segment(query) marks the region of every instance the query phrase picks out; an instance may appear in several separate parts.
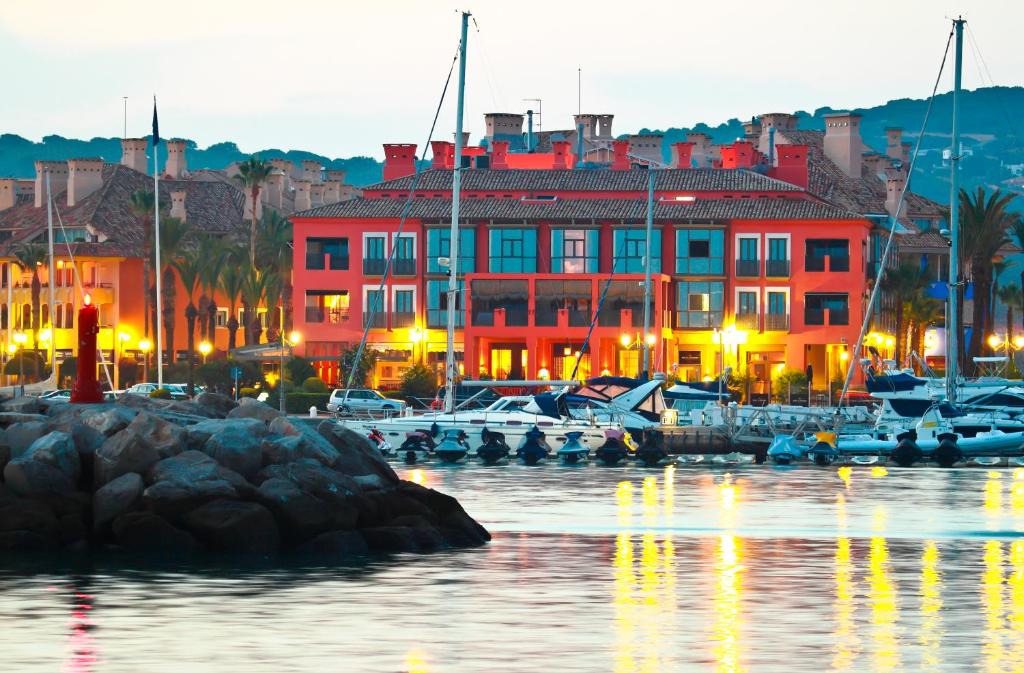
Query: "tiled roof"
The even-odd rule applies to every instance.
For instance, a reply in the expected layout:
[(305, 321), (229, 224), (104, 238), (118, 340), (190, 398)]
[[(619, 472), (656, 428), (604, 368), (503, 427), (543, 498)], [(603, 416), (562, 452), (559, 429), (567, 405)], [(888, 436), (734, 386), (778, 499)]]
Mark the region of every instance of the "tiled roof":
[[(511, 221), (534, 220), (626, 220), (639, 221), (646, 218), (646, 201), (639, 199), (560, 199), (542, 202), (509, 198), (464, 198), (461, 203), (460, 220), (502, 220)], [(832, 206), (805, 199), (781, 198), (720, 198), (716, 199), (698, 199), (692, 202), (662, 202), (655, 205), (655, 219), (663, 221), (720, 221), (740, 219), (801, 220), (857, 220), (862, 216)], [(358, 198), (294, 214), (292, 218), (401, 218), (407, 202), (405, 198)], [(425, 220), (451, 221), (451, 199), (414, 199), (409, 210), (409, 217)]]
[[(144, 237), (140, 224), (130, 207), (130, 195), (138, 189), (152, 190), (153, 184), (151, 177), (119, 164), (105, 164), (103, 170), (103, 185), (74, 206), (68, 208), (64, 191), (54, 195), (56, 210), (54, 219), (56, 228), (61, 221), (65, 227), (91, 227), (109, 240), (101, 242), (79, 243), (72, 248), (77, 254), (107, 256), (141, 256)], [(222, 234), (241, 229), (245, 198), (239, 189), (222, 182), (188, 180), (160, 180), (160, 202), (169, 208), (171, 191), (185, 190), (186, 221), (206, 231)], [(0, 248), (0, 254), (6, 254), (12, 243), (31, 239), (44, 232), (47, 225), (47, 208), (34, 208), (33, 197), (20, 197), (15, 206), (0, 212), (0, 229), (14, 229), (13, 238)]]
[[(544, 192), (569, 191), (624, 191), (647, 192), (648, 170), (638, 169), (617, 171), (596, 169), (519, 170), (465, 169), (462, 174), (462, 189), (468, 191), (521, 191)], [(660, 191), (717, 191), (793, 192), (803, 191), (800, 187), (749, 170), (723, 169), (666, 169), (656, 171), (656, 188)], [(430, 169), (422, 172), (417, 185), (417, 191), (450, 191), (452, 187), (452, 170)], [(413, 176), (407, 176), (365, 187), (365, 192), (407, 190), (412, 186)]]
[[(862, 165), (862, 177), (850, 178), (834, 163), (824, 155), (824, 131), (784, 130), (779, 132), (781, 139), (797, 144), (808, 145), (809, 173), (808, 189), (811, 193), (840, 207), (860, 213), (876, 215), (885, 214), (886, 189), (884, 181), (872, 174), (866, 163)], [(936, 218), (945, 214), (942, 205), (909, 191), (905, 198), (907, 218)]]

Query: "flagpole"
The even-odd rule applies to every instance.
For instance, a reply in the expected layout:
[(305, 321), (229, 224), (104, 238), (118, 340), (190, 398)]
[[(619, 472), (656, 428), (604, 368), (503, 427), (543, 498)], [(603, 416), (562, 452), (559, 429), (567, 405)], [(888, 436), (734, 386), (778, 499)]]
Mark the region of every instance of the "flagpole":
[(154, 161), (154, 204), (155, 212), (154, 216), (155, 230), (154, 238), (155, 244), (156, 299), (156, 345), (157, 367), (157, 380), (158, 386), (162, 387), (163, 381), (163, 339), (162, 310), (162, 286), (161, 279), (162, 275), (160, 245), (159, 168), (158, 160), (159, 138), (156, 120), (156, 102), (154, 96), (154, 130), (153, 139)]

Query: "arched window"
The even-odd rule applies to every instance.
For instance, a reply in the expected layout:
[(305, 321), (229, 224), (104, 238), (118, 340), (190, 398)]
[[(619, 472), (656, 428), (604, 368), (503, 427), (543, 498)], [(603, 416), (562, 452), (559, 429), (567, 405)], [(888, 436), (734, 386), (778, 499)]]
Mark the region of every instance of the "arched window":
[(22, 330), (26, 330), (31, 328), (31, 318), (32, 314), (31, 305), (27, 303), (22, 305), (21, 319), (21, 323), (19, 327)]
[(42, 329), (49, 324), (49, 320), (50, 308), (48, 304), (43, 304), (41, 308), (41, 316), (39, 328)]
[(69, 329), (74, 327), (74, 305), (71, 303), (66, 303), (65, 306), (65, 314), (64, 327)]
[(62, 304), (58, 302), (54, 306), (54, 313), (53, 328), (58, 329), (63, 327), (63, 320), (62, 322), (63, 315)]

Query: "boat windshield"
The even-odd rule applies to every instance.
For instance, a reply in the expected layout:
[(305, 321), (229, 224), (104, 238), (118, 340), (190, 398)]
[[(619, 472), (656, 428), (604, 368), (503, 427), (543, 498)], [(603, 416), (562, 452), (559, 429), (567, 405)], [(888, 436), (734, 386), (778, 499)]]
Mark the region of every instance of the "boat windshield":
[(526, 397), (502, 397), (494, 402), (484, 410), (487, 412), (506, 412), (521, 411), (525, 405), (529, 403), (532, 398)]

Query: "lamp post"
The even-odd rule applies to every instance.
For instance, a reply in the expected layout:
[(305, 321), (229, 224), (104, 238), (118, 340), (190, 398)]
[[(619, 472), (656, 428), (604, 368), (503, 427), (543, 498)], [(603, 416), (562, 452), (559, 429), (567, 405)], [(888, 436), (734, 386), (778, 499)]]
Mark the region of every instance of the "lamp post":
[[(641, 338), (641, 333), (637, 332), (632, 336), (626, 333), (620, 334), (620, 343), (625, 350), (636, 348), (638, 353), (640, 348), (646, 348), (649, 355), (649, 348), (656, 343), (656, 336), (653, 334), (647, 334), (645, 338)], [(639, 378), (641, 374), (641, 365), (638, 354), (637, 377)], [(649, 375), (649, 371), (645, 372)]]
[(1005, 335), (1001, 335), (994, 333), (988, 337), (988, 344), (993, 351), (1003, 350), (1007, 359), (1008, 365), (1013, 363), (1013, 351), (1018, 351), (1024, 349), (1024, 335), (1015, 335), (1012, 339)]
[[(413, 347), (414, 353), (413, 361), (421, 364), (424, 359), (424, 352), (426, 345), (426, 331), (418, 327), (413, 327), (410, 331), (409, 337)], [(424, 345), (420, 348), (419, 357), (416, 357), (416, 348), (421, 342)]]
[(152, 348), (152, 342), (148, 339), (141, 339), (138, 344), (138, 348), (143, 353), (144, 367), (144, 375), (143, 380), (148, 382), (149, 376), (149, 353)]
[(24, 345), (27, 340), (27, 335), (23, 332), (14, 332), (13, 338), (16, 345), (16, 351), (22, 351), (18, 354), (19, 360), (19, 385), (24, 386)]
[(113, 363), (114, 365), (114, 385), (115, 389), (120, 389), (121, 387), (119, 360), (131, 338), (131, 334), (127, 332), (118, 330), (116, 334), (116, 339), (114, 345)]
[(208, 341), (203, 341), (199, 343), (198, 348), (199, 353), (202, 355), (204, 366), (207, 362), (207, 357), (212, 351), (212, 344)]
[(293, 347), (299, 342), (301, 337), (297, 331), (293, 331), (286, 336), (283, 330), (281, 330), (280, 339), (280, 376), (278, 385), (279, 405), (279, 410), (283, 415), (285, 412), (284, 377), (285, 357), (285, 351), (286, 343)]

